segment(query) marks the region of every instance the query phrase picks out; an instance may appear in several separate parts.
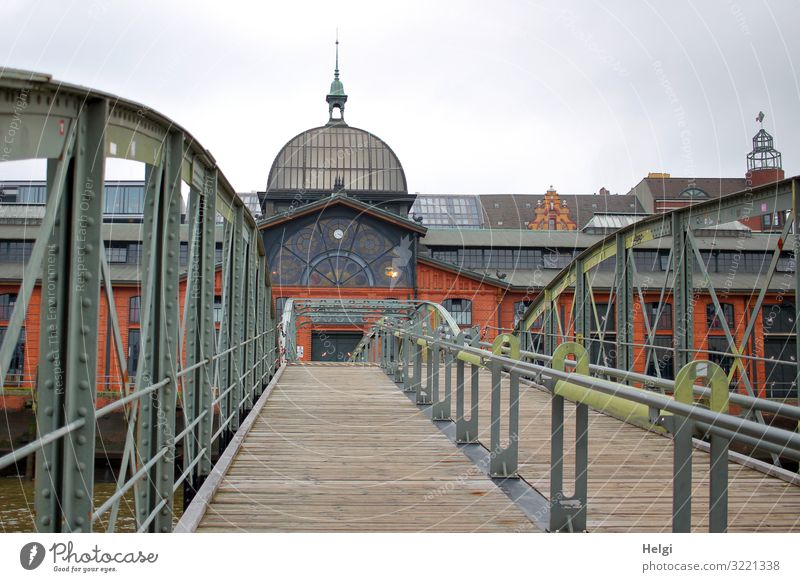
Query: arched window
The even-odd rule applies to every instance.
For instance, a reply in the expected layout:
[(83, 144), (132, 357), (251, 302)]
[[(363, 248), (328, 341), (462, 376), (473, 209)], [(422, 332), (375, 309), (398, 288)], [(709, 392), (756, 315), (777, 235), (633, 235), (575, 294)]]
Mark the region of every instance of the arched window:
[(0, 320), (6, 320), (10, 319), (12, 313), (17, 299), (17, 294), (7, 293), (0, 295)]
[(271, 262), (273, 284), (310, 286), (315, 287), (406, 287), (413, 263), (413, 239), (405, 235), (399, 242), (391, 238), (377, 226), (373, 226), (363, 221), (343, 217), (339, 218), (323, 218), (302, 228), (285, 240)]
[(132, 296), (129, 301), (129, 324), (139, 324), (141, 320), (141, 296)]
[(472, 325), (472, 308), (470, 300), (457, 298), (458, 299), (447, 299), (442, 302), (442, 306), (451, 314), (459, 326), (468, 326)]

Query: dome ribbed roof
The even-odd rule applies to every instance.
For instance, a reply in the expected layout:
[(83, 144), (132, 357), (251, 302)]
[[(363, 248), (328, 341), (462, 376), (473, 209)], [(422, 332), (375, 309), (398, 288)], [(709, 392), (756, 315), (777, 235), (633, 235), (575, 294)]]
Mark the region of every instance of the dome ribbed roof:
[(384, 194), (395, 193), (407, 194), (407, 185), (403, 169), (396, 155), (384, 141), (367, 131), (352, 127), (340, 122), (307, 130), (292, 138), (279, 152), (271, 166), (266, 192), (296, 192), (329, 194), (335, 190), (337, 183), (342, 183), (344, 192), (356, 194), (371, 192)]

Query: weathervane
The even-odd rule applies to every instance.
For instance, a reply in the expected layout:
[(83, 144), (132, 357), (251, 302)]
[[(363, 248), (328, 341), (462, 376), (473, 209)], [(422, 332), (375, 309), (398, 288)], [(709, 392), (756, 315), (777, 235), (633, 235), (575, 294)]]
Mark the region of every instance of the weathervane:
[(765, 117), (765, 114), (762, 112), (764, 111), (760, 111), (756, 118), (756, 121), (760, 123), (763, 129), (763, 121)]

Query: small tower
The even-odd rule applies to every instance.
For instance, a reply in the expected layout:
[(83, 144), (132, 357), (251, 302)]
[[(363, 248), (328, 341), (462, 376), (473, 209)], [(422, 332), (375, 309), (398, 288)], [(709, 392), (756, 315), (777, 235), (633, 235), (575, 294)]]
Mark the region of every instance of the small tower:
[(773, 148), (773, 138), (763, 127), (764, 112), (760, 112), (755, 120), (761, 124), (761, 128), (753, 138), (753, 149), (747, 156), (747, 171), (746, 178), (749, 187), (757, 186), (784, 179), (782, 164), (781, 153)]
[[(344, 91), (343, 85), (339, 78), (338, 55), (338, 33), (337, 31), (336, 44), (336, 59), (334, 79), (331, 84), (329, 93), (326, 97), (326, 100), (329, 105), (329, 125), (334, 124), (339, 124), (346, 125), (344, 121), (344, 112), (345, 104), (347, 100), (347, 96)], [(339, 117), (334, 117), (333, 109), (338, 109)]]

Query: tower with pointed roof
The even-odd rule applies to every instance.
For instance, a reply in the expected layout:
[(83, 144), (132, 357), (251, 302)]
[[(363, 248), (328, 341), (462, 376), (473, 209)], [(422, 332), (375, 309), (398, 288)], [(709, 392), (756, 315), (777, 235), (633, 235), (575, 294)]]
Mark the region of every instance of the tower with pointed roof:
[[(346, 125), (344, 118), (344, 108), (348, 97), (344, 91), (343, 84), (339, 78), (338, 53), (338, 48), (339, 44), (337, 31), (336, 44), (336, 55), (334, 79), (331, 84), (329, 94), (325, 97), (329, 107), (329, 120), (328, 124), (339, 124)], [(338, 113), (339, 117), (334, 117), (334, 109), (338, 109)]]

